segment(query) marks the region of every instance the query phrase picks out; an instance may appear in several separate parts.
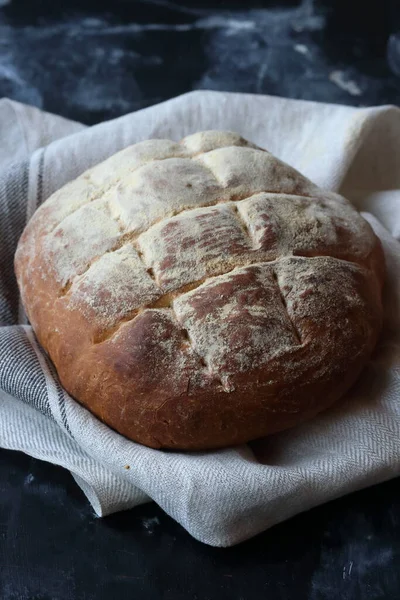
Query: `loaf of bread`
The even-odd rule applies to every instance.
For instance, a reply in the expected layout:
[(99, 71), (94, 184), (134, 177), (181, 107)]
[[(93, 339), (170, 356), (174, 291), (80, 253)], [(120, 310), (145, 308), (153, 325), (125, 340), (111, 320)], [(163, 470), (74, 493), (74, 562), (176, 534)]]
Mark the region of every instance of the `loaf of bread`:
[(128, 438), (155, 448), (186, 449), (208, 449), (246, 442), (296, 425), (332, 405), (352, 386), (375, 346), (382, 319), (381, 293), (384, 275), (384, 260), (380, 243), (366, 221), (342, 196), (322, 190), (291, 167), (232, 132), (206, 131), (189, 136), (178, 143), (163, 139), (144, 141), (123, 150), (60, 189), (38, 209), (22, 235), (15, 258), (15, 269), (23, 302), (35, 334), (53, 362), (64, 388), (101, 420)]

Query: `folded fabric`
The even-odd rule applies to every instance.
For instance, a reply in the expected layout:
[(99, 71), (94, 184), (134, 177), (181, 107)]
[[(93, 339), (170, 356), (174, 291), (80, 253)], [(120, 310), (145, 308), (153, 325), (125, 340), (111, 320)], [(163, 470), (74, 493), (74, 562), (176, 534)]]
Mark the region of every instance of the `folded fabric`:
[[(196, 91), (165, 103), (89, 128), (5, 99), (0, 102), (0, 446), (19, 450), (69, 469), (99, 516), (129, 508), (152, 499), (199, 540), (215, 546), (229, 546), (246, 539), (291, 516), (333, 498), (398, 475), (400, 471), (400, 169), (400, 111), (393, 107), (359, 109), (261, 96)], [(37, 207), (57, 189), (93, 165), (132, 143), (151, 137), (177, 139), (202, 129), (232, 129), (294, 166), (319, 185), (346, 195), (365, 215), (383, 242), (387, 264), (387, 281), (384, 293), (385, 321), (379, 344), (354, 389), (336, 406), (307, 424), (249, 445), (212, 452), (183, 453), (154, 450), (129, 441), (98, 421), (63, 390), (49, 360), (40, 348), (24, 315), (13, 271), (13, 255), (24, 226)]]

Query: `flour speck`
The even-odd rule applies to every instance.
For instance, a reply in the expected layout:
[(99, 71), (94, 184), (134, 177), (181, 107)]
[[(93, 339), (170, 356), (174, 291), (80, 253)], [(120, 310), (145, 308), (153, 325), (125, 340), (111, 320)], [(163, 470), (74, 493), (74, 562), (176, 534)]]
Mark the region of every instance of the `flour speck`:
[(160, 521), (158, 517), (151, 517), (147, 518), (144, 518), (142, 522), (144, 527), (149, 534), (153, 534), (158, 525), (160, 525)]

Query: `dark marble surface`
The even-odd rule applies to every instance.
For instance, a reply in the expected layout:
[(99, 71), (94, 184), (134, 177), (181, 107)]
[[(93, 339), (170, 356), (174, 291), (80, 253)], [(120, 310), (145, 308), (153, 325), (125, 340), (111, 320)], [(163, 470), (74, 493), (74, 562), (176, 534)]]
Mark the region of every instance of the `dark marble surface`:
[[(400, 8), (397, 0), (294, 1), (267, 2), (243, 0), (176, 2), (165, 0), (122, 1), (88, 0), (50, 0), (36, 1), (0, 0), (0, 94), (90, 124), (120, 115), (194, 89), (212, 89), (263, 93), (356, 105), (397, 103), (400, 96)], [(67, 471), (14, 452), (0, 450), (0, 600), (189, 600), (287, 600), (375, 600), (400, 598), (400, 480), (392, 481), (327, 504), (293, 519), (233, 549), (212, 549), (197, 542), (152, 503), (105, 519), (97, 519)]]
[(33, 459), (16, 452), (0, 451), (0, 600), (311, 600), (397, 600), (400, 595), (400, 479), (394, 480), (325, 505), (298, 516), (245, 543), (230, 549), (215, 549), (197, 542), (152, 503), (102, 519), (96, 518), (69, 473), (62, 469)]
[(289, 97), (358, 105), (397, 103), (400, 96), (400, 15), (398, 0), (285, 0), (270, 2), (255, 0), (201, 0), (176, 3), (165, 0), (41, 0), (0, 0), (0, 66), (0, 94), (90, 124), (150, 105), (193, 89), (210, 89), (275, 94)]

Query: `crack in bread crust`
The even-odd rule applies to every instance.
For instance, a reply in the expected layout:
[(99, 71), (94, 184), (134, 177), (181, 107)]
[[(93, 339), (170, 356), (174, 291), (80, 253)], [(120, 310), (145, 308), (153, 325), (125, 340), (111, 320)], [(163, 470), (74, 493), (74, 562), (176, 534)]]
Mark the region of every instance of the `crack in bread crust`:
[[(261, 262), (256, 261), (245, 264), (220, 273), (216, 273), (206, 278), (186, 284), (180, 288), (175, 289), (163, 294), (156, 300), (148, 304), (143, 305), (134, 309), (130, 315), (120, 321), (110, 329), (102, 331), (98, 336), (93, 339), (93, 343), (98, 344), (109, 340), (116, 335), (121, 327), (132, 321), (145, 310), (162, 310), (169, 309), (174, 311), (173, 306), (174, 301), (206, 284), (211, 282), (216, 279), (233, 273), (241, 269), (248, 267), (255, 267), (268, 265), (272, 267), (272, 276), (288, 321), (292, 330), (296, 341), (296, 345), (302, 345), (301, 334), (291, 318), (287, 308), (287, 303), (280, 287), (274, 265), (278, 265), (281, 259), (277, 258), (273, 260)], [(353, 265), (352, 262), (333, 257), (319, 256), (308, 257), (298, 256), (291, 256), (292, 260), (301, 260), (305, 259), (309, 261), (317, 260), (321, 258), (329, 258), (343, 264)], [(180, 327), (184, 329), (178, 319), (175, 314), (175, 320), (180, 323)]]
[[(93, 193), (89, 195), (88, 192), (86, 201), (84, 205), (88, 204), (97, 200), (101, 200), (113, 187), (119, 183), (118, 179), (111, 181), (106, 187), (98, 187), (92, 179), (91, 174), (92, 168), (82, 174), (80, 178), (84, 179), (94, 187)], [(172, 154), (161, 158), (153, 159), (149, 159), (136, 167), (137, 168), (130, 169), (125, 173), (132, 174), (138, 171), (142, 168), (150, 164), (176, 158), (176, 155)], [(181, 157), (190, 160), (198, 160), (208, 152), (197, 152), (197, 153), (185, 155)], [(201, 163), (203, 168), (211, 174), (219, 185), (221, 184), (216, 174), (205, 164)], [(50, 233), (59, 226), (61, 225), (64, 219), (55, 224), (49, 232)], [(72, 212), (67, 215), (67, 217), (71, 216), (74, 213)]]
[(278, 277), (275, 270), (273, 270), (273, 278), (276, 284), (282, 304), (284, 308), (287, 318), (290, 323), (294, 336), (297, 341), (298, 345), (302, 344), (301, 334), (296, 326), (294, 322), (291, 318), (289, 313), (286, 300), (279, 285)]
[[(190, 213), (195, 210), (203, 208), (209, 208), (221, 206), (232, 206), (232, 209), (241, 225), (242, 228), (253, 244), (254, 244), (251, 233), (246, 223), (238, 210), (237, 203), (247, 201), (261, 194), (274, 194), (274, 192), (264, 191), (260, 191), (238, 198), (237, 194), (234, 200), (230, 199), (225, 201), (219, 200), (209, 203), (203, 204), (194, 208), (185, 208), (178, 212), (173, 214), (172, 213), (164, 218), (151, 224), (149, 228), (145, 231), (136, 232), (123, 229), (123, 225), (120, 218), (113, 217), (121, 232), (121, 235), (115, 244), (103, 254), (95, 257), (86, 265), (85, 269), (80, 272), (72, 280), (68, 280), (66, 284), (61, 288), (59, 297), (66, 295), (73, 284), (76, 278), (81, 278), (91, 267), (95, 262), (101, 258), (104, 254), (114, 252), (129, 242), (132, 242), (140, 257), (144, 255), (138, 247), (137, 243), (143, 235), (148, 233), (151, 229), (165, 221), (166, 222), (185, 213)], [(300, 198), (314, 198), (303, 194), (295, 197)], [(248, 264), (252, 264), (250, 261)]]

